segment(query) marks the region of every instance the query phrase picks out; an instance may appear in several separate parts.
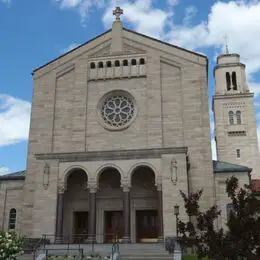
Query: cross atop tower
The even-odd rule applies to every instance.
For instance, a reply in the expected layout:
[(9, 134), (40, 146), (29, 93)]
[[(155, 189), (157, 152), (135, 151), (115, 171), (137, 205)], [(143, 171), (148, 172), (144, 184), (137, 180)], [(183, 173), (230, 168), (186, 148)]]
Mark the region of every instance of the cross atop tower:
[(113, 10), (113, 14), (116, 18), (116, 20), (120, 20), (120, 17), (123, 13), (123, 9), (119, 8), (121, 7), (117, 7), (115, 8), (117, 9)]
[(223, 37), (225, 40), (226, 55), (227, 54), (229, 54), (228, 41), (229, 39), (227, 34)]

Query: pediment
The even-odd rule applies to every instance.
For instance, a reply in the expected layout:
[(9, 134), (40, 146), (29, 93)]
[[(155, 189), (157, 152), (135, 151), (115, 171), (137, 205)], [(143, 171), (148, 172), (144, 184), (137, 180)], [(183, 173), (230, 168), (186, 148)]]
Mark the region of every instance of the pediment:
[[(93, 53), (88, 57), (93, 58), (94, 58), (110, 56), (115, 56), (111, 54), (110, 51), (111, 44), (110, 43), (103, 48)], [(145, 51), (134, 47), (127, 44), (124, 44), (124, 47), (122, 55), (142, 54), (146, 53), (145, 52)], [(118, 56), (118, 54), (115, 55)]]

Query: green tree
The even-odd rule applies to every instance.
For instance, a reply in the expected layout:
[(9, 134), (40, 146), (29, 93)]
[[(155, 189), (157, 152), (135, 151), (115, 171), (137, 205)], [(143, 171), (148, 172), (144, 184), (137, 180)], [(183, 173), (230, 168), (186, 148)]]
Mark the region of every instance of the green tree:
[(180, 232), (179, 243), (185, 247), (195, 247), (199, 257), (203, 257), (207, 256), (211, 259), (217, 260), (232, 259), (240, 259), (237, 257), (244, 257), (249, 260), (260, 260), (260, 204), (253, 194), (249, 185), (245, 185), (242, 189), (238, 187), (238, 178), (232, 177), (226, 180), (226, 191), (228, 196), (231, 200), (232, 208), (226, 225), (228, 230), (224, 232), (223, 228), (217, 229), (215, 225), (217, 219), (221, 212), (217, 206), (213, 206), (207, 210), (203, 212), (200, 209), (199, 202), (204, 190), (193, 193), (187, 195), (181, 191), (181, 194), (184, 200), (184, 204), (186, 211), (190, 221), (186, 222), (179, 221), (178, 224), (179, 234)]

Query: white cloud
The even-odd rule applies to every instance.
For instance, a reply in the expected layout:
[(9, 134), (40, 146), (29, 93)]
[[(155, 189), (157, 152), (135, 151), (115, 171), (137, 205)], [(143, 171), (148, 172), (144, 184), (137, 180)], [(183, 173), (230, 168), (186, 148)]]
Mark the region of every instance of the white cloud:
[(183, 20), (183, 23), (187, 25), (189, 25), (191, 23), (192, 19), (196, 14), (197, 12), (197, 8), (193, 6), (190, 6), (186, 8), (185, 11), (185, 16)]
[(0, 2), (1, 2), (8, 5), (9, 4), (11, 3), (11, 0), (1, 0)]
[(60, 8), (76, 8), (78, 11), (81, 17), (81, 19), (83, 23), (84, 24), (87, 18), (88, 14), (91, 10), (93, 8), (99, 8), (104, 7), (105, 1), (106, 0), (55, 0), (55, 2), (57, 2), (59, 4)]
[(170, 6), (175, 6), (179, 4), (179, 0), (169, 0), (167, 1)]
[(4, 167), (0, 167), (0, 176), (3, 175), (8, 174), (10, 172), (9, 169), (10, 168)]
[(216, 143), (214, 139), (215, 138), (212, 138), (211, 141), (212, 156), (213, 161), (214, 160), (217, 160)]
[(20, 142), (20, 141), (27, 140), (29, 131), (30, 113), (31, 108), (31, 104), (27, 101), (19, 99), (13, 97), (8, 95), (0, 94), (0, 126), (1, 124), (0, 133), (0, 147), (3, 146)]
[(67, 47), (62, 50), (61, 51), (62, 54), (66, 53), (74, 49), (80, 45), (77, 43), (73, 43), (71, 44)]
[[(162, 10), (153, 7), (151, 0), (137, 0), (133, 2), (122, 0), (117, 2), (124, 11), (124, 15), (123, 15), (122, 19), (130, 23), (134, 26), (136, 31), (141, 32), (154, 37), (159, 38), (163, 37), (164, 32), (164, 28), (166, 24), (168, 19), (173, 14), (170, 12), (168, 13)], [(105, 27), (110, 27), (114, 19), (112, 11), (114, 7), (114, 4), (112, 0), (104, 15), (103, 20)]]

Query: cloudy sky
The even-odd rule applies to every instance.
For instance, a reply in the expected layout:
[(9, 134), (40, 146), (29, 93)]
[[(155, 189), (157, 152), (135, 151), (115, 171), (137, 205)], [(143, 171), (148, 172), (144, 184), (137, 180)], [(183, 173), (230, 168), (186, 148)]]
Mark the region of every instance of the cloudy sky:
[[(101, 33), (110, 28), (113, 20), (112, 9), (119, 4), (124, 10), (123, 22), (124, 26), (137, 31), (184, 48), (200, 52), (208, 56), (210, 60), (209, 83), (209, 104), (214, 89), (213, 72), (216, 56), (223, 52), (225, 43), (224, 36), (228, 35), (229, 51), (239, 53), (243, 62), (247, 65), (247, 77), (250, 88), (255, 94), (256, 115), (260, 133), (260, 0), (215, 1), (209, 0), (82, 0), (0, 0), (0, 152), (0, 174), (26, 169), (27, 145), (32, 92), (32, 83), (31, 72), (37, 67)], [(212, 112), (210, 112), (212, 124)]]

